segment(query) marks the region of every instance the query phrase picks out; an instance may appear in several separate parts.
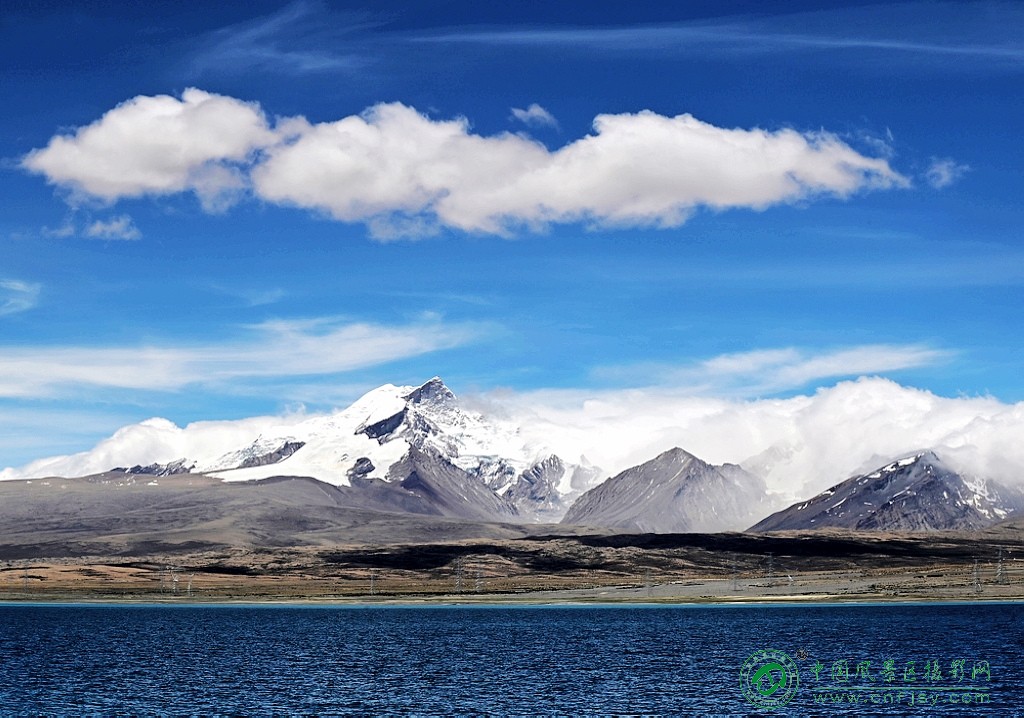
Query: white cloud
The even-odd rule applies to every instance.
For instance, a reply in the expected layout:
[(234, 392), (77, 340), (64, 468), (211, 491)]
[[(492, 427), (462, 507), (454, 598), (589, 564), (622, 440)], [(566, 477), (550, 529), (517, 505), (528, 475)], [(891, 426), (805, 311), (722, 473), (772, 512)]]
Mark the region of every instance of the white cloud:
[(76, 229), (74, 224), (70, 220), (66, 220), (60, 227), (53, 229), (45, 226), (42, 230), (42, 236), (49, 238), (56, 238), (60, 239), (72, 237), (76, 234)]
[[(110, 433), (111, 428), (125, 425), (130, 421), (130, 416), (101, 409), (61, 408), (12, 405), (8, 403), (0, 407), (0, 454), (9, 462), (23, 463), (56, 452), (69, 452), (95, 444)], [(0, 471), (0, 478), (8, 478), (9, 472)]]
[(816, 352), (791, 347), (726, 354), (692, 364), (680, 365), (649, 363), (598, 368), (594, 372), (596, 377), (615, 379), (621, 383), (648, 386), (656, 384), (703, 395), (753, 396), (800, 388), (820, 380), (876, 374), (929, 365), (949, 358), (949, 352), (920, 345), (863, 345)]
[(100, 120), (27, 155), (21, 164), (56, 184), (102, 200), (193, 191), (210, 211), (221, 211), (251, 185), (256, 195), (264, 201), (319, 211), (341, 221), (367, 223), (378, 237), (430, 233), (442, 226), (470, 232), (507, 235), (520, 226), (540, 230), (550, 223), (573, 222), (612, 225), (679, 226), (697, 209), (763, 208), (823, 196), (847, 197), (862, 190), (909, 186), (909, 181), (890, 167), (888, 160), (861, 155), (829, 132), (719, 128), (685, 114), (669, 118), (649, 111), (596, 117), (593, 133), (553, 151), (528, 138), (508, 133), (490, 136), (471, 133), (467, 119), (436, 120), (400, 103), (376, 105), (360, 115), (314, 125), (302, 118), (283, 118), (271, 129), (258, 105), (189, 88), (179, 100), (167, 96), (137, 97), (106, 113)]
[(21, 161), (24, 168), (43, 175), (51, 182), (87, 196), (110, 202), (123, 198), (194, 191), (205, 203), (216, 204), (219, 197), (239, 191), (241, 176), (232, 171), (232, 163), (245, 163), (254, 150), (275, 140), (259, 107), (254, 104), (189, 88), (182, 94), (181, 100), (168, 96), (138, 96), (119, 105), (88, 126), (80, 128), (72, 134), (54, 136), (45, 148), (32, 151)]
[(736, 354), (719, 357), (704, 363), (703, 369), (746, 385), (748, 391), (768, 392), (800, 387), (819, 380), (836, 377), (883, 373), (933, 364), (947, 357), (949, 353), (919, 345), (864, 345), (815, 354), (793, 349), (776, 352)]
[(610, 475), (650, 458), (672, 446), (681, 447), (712, 463), (737, 462), (766, 477), (770, 488), (790, 500), (809, 497), (846, 478), (923, 448), (934, 448), (955, 467), (993, 479), (1020, 484), (1024, 479), (1024, 403), (1006, 405), (993, 398), (946, 398), (879, 378), (862, 378), (787, 399), (740, 400), (700, 397), (663, 387), (609, 391), (554, 390), (527, 392), (493, 392), (476, 399), (476, 406), (500, 413), (522, 424), (524, 440), (542, 442), (570, 460), (584, 455)]
[(98, 220), (91, 223), (85, 230), (85, 237), (112, 240), (133, 240), (138, 239), (142, 236), (131, 217), (123, 214), (106, 221)]
[(256, 192), (266, 200), (324, 211), (339, 221), (366, 221), (391, 215), (435, 217), (442, 225), (470, 232), (506, 234), (519, 225), (541, 228), (550, 223), (583, 221), (614, 225), (678, 226), (698, 207), (721, 209), (743, 207), (757, 209), (821, 195), (848, 196), (862, 189), (905, 186), (908, 181), (889, 167), (887, 160), (864, 157), (830, 134), (718, 128), (687, 115), (667, 117), (646, 111), (635, 114), (602, 115), (595, 118), (595, 133), (552, 152), (529, 138), (508, 134), (486, 137), (470, 133), (467, 119), (433, 120), (401, 104), (378, 105), (361, 116), (305, 127), (294, 141), (268, 148), (267, 159), (256, 166), (252, 176)]
[(37, 304), (41, 288), (40, 284), (13, 279), (0, 279), (0, 316), (15, 314), (31, 309)]
[(223, 446), (236, 447), (246, 445), (263, 432), (273, 427), (289, 426), (307, 417), (301, 414), (294, 414), (282, 417), (257, 417), (234, 421), (214, 421), (196, 422), (180, 428), (166, 419), (155, 418), (124, 426), (89, 450), (66, 456), (56, 456), (34, 461), (19, 470), (9, 467), (0, 472), (0, 480), (61, 475), (80, 475), (103, 472), (115, 467), (157, 462), (164, 463), (183, 458), (194, 458), (201, 456), (209, 459), (224, 454)]
[(936, 189), (941, 189), (950, 186), (970, 170), (969, 166), (965, 164), (960, 164), (950, 158), (932, 158), (931, 163), (925, 173), (926, 180)]
[(342, 325), (324, 320), (267, 322), (251, 328), (251, 338), (204, 345), (150, 345), (107, 347), (0, 347), (0, 397), (27, 398), (58, 396), (70, 389), (109, 388), (171, 391), (198, 384), (217, 385), (264, 377), (292, 377), (341, 373), (457, 346), (473, 339), (475, 328), (464, 325), (446, 325), (435, 320), (395, 327), (359, 323)]
[(84, 225), (80, 225), (73, 217), (69, 218), (57, 229), (46, 227), (41, 230), (42, 235), (48, 238), (64, 239), (79, 236), (93, 239), (114, 240), (135, 240), (141, 238), (142, 234), (129, 215), (117, 215), (105, 220), (101, 219), (90, 221), (86, 220)]
[(513, 118), (529, 126), (546, 127), (558, 128), (558, 123), (555, 117), (543, 107), (536, 103), (532, 103), (526, 109), (518, 108), (512, 108), (511, 111)]

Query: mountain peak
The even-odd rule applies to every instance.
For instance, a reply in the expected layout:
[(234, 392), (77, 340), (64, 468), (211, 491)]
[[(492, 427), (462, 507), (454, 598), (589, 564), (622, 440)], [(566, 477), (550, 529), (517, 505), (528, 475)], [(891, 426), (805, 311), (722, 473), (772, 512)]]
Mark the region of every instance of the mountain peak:
[(912, 470), (918, 471), (932, 469), (946, 470), (946, 466), (938, 456), (931, 450), (922, 450), (892, 461), (868, 474), (864, 474), (869, 478), (877, 479), (882, 477), (905, 473)]
[(655, 458), (657, 459), (655, 460), (662, 459), (687, 460), (698, 459), (695, 455), (677, 446), (663, 452)]
[(405, 396), (404, 398), (411, 403), (416, 404), (427, 402), (448, 402), (456, 399), (454, 393), (447, 387), (439, 376), (435, 376)]
[(832, 527), (860, 530), (914, 531), (955, 530), (977, 530), (1024, 508), (1024, 496), (1020, 491), (989, 482), (968, 479), (947, 466), (933, 451), (928, 450), (898, 459), (867, 474), (852, 477), (816, 496), (767, 517), (753, 527), (752, 531), (797, 530)]
[(569, 509), (561, 523), (646, 532), (671, 532), (736, 530), (744, 528), (749, 520), (759, 515), (766, 493), (763, 481), (735, 466), (713, 466), (677, 446), (644, 463), (626, 470), (586, 492)]

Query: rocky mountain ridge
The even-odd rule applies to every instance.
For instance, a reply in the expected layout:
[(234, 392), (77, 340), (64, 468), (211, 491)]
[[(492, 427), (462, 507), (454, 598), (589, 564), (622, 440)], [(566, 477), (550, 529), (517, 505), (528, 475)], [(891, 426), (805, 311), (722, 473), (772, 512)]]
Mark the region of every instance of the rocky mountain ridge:
[(952, 470), (931, 450), (894, 461), (868, 474), (849, 478), (812, 498), (796, 504), (765, 518), (752, 527), (751, 531), (800, 530), (820, 528), (843, 528), (859, 530), (899, 531), (977, 530), (993, 525), (1024, 510), (1024, 492), (989, 481), (968, 478)]
[[(35, 476), (84, 476), (107, 472), (154, 479), (191, 474), (230, 482), (250, 482), (282, 477), (305, 477), (334, 486), (347, 507), (467, 520), (576, 525), (615, 530), (663, 533), (745, 530), (766, 531), (833, 527), (885, 531), (976, 530), (1024, 511), (1024, 491), (955, 473), (930, 451), (897, 460), (869, 474), (853, 477), (812, 498), (767, 516), (781, 506), (759, 475), (734, 464), (711, 465), (678, 446), (611, 477), (581, 457), (571, 462), (542, 444), (527, 442), (516, 424), (466, 409), (438, 376), (418, 386), (381, 385), (341, 411), (268, 427), (246, 434), (245, 425), (226, 436), (204, 434), (192, 443), (155, 440), (152, 434), (183, 432), (164, 420), (151, 420), (122, 430), (93, 453), (67, 457), (46, 466), (51, 472)], [(139, 441), (124, 440), (123, 431), (144, 433)], [(125, 454), (117, 447), (137, 445), (144, 448)]]

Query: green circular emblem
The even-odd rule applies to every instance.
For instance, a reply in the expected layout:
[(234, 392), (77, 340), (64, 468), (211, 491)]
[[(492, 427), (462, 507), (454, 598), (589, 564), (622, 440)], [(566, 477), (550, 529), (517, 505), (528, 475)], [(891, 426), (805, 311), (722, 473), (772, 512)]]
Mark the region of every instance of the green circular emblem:
[(795, 695), (799, 682), (798, 667), (794, 660), (785, 652), (774, 650), (759, 650), (753, 654), (743, 663), (740, 673), (740, 686), (746, 700), (751, 704), (761, 709), (770, 710), (781, 707), (789, 703)]

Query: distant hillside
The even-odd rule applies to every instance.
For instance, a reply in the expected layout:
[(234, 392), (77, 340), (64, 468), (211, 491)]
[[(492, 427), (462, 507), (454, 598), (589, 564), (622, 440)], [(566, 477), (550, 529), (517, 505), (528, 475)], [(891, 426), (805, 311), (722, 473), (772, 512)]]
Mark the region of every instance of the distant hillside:
[(766, 511), (766, 489), (763, 481), (734, 465), (712, 466), (679, 448), (674, 448), (647, 462), (626, 470), (582, 495), (569, 509), (561, 523), (634, 531), (662, 533), (699, 531), (710, 532), (742, 529)]

